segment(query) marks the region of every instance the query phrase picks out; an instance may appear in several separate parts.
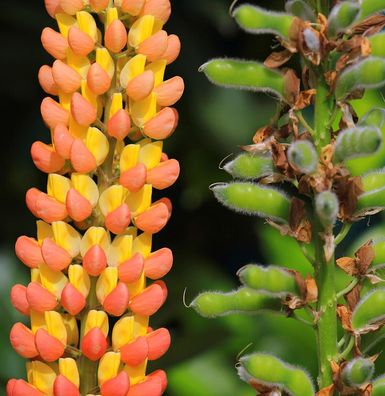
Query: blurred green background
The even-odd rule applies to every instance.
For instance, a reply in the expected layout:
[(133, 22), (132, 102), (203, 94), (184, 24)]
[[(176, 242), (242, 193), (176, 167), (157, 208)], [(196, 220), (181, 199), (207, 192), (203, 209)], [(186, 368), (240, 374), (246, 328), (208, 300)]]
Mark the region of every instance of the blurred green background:
[[(173, 217), (166, 229), (155, 238), (155, 248), (167, 246), (173, 250), (175, 258), (174, 270), (166, 279), (169, 289), (169, 297), (165, 306), (152, 320), (152, 327), (165, 326), (171, 330), (173, 338), (172, 348), (166, 356), (151, 366), (167, 369), (169, 376), (168, 396), (247, 396), (256, 394), (237, 378), (235, 367), (237, 354), (251, 342), (250, 351), (254, 349), (275, 353), (283, 359), (305, 366), (312, 374), (316, 374), (314, 336), (311, 329), (290, 319), (271, 315), (252, 317), (234, 316), (217, 320), (209, 320), (198, 317), (194, 311), (185, 308), (182, 299), (183, 291), (187, 286), (187, 302), (203, 289), (232, 290), (237, 284), (235, 273), (241, 266), (250, 262), (272, 263), (299, 267), (305, 275), (310, 267), (292, 241), (283, 238), (277, 245), (278, 235), (256, 220), (231, 213), (216, 203), (208, 188), (211, 183), (229, 179), (219, 168), (219, 162), (229, 154), (239, 152), (238, 146), (249, 143), (257, 128), (267, 122), (274, 112), (274, 102), (266, 96), (214, 87), (198, 71), (199, 66), (211, 57), (228, 56), (264, 60), (274, 44), (273, 36), (253, 36), (240, 32), (228, 13), (230, 0), (173, 0), (173, 17), (166, 27), (168, 32), (179, 34), (183, 45), (181, 56), (167, 71), (168, 76), (180, 75), (185, 79), (186, 93), (177, 106), (180, 113), (180, 127), (166, 143), (166, 152), (180, 161), (183, 173), (174, 187), (164, 193), (175, 203)], [(0, 367), (1, 395), (8, 377), (24, 377), (24, 361), (15, 354), (8, 343), (8, 332), (13, 322), (23, 319), (12, 309), (8, 300), (11, 286), (15, 283), (28, 283), (28, 272), (14, 256), (13, 245), (19, 235), (35, 235), (34, 219), (24, 205), (24, 192), (33, 185), (45, 190), (46, 176), (36, 170), (28, 152), (34, 140), (48, 141), (49, 135), (41, 120), (39, 106), (44, 95), (38, 84), (37, 73), (40, 65), (52, 62), (40, 45), (40, 32), (46, 26), (54, 26), (54, 21), (46, 14), (42, 0), (15, 0), (2, 3), (0, 14), (1, 43), (2, 135), (1, 153), (2, 185), (1, 191), (0, 300)], [(284, 0), (278, 1), (254, 1), (259, 5), (271, 8), (283, 9)]]

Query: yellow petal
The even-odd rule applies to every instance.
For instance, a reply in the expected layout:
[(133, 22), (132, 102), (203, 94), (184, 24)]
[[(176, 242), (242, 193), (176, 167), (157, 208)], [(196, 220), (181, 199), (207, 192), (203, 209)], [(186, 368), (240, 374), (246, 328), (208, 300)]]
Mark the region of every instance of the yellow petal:
[(90, 127), (87, 132), (86, 142), (86, 146), (95, 158), (96, 162), (98, 166), (102, 164), (106, 158), (108, 154), (109, 150), (109, 145), (107, 137), (97, 128), (93, 127)]
[(114, 20), (118, 19), (118, 12), (117, 8), (113, 7), (107, 9), (106, 20), (106, 26), (109, 26)]
[(77, 264), (75, 265), (70, 265), (68, 269), (68, 274), (69, 282), (81, 293), (86, 297), (88, 296), (90, 288), (90, 279), (88, 274), (83, 267), (83, 266)]
[(67, 14), (63, 13), (59, 13), (55, 15), (59, 29), (60, 33), (66, 38), (68, 37), (68, 33), (71, 27), (76, 26), (77, 26), (77, 20), (71, 16)]
[(62, 316), (64, 325), (65, 325), (66, 330), (67, 334), (67, 344), (72, 346), (77, 347), (79, 343), (79, 327), (76, 320), (76, 317), (73, 316), (69, 314), (63, 314)]
[(75, 173), (72, 173), (71, 177), (72, 187), (76, 190), (90, 202), (93, 207), (97, 204), (99, 197), (99, 190), (97, 185), (92, 178), (87, 175)]
[(116, 267), (107, 267), (100, 275), (97, 281), (96, 286), (96, 295), (99, 301), (99, 302), (103, 303), (104, 300), (109, 293), (117, 286), (118, 280), (118, 271)]
[(125, 172), (125, 171), (130, 169), (136, 165), (138, 161), (140, 149), (140, 145), (136, 144), (130, 144), (126, 146), (125, 146), (121, 154), (120, 161), (120, 169), (121, 173)]
[(129, 366), (125, 365), (124, 370), (129, 376), (131, 385), (135, 384), (141, 381), (145, 378), (146, 374), (147, 362), (147, 358), (145, 361), (137, 366)]
[(60, 358), (59, 361), (59, 373), (65, 377), (78, 387), (79, 387), (80, 383), (79, 373), (78, 370), (77, 365), (75, 360), (71, 358)]
[(112, 346), (114, 350), (118, 350), (124, 345), (130, 342), (134, 339), (134, 316), (125, 316), (117, 321), (113, 328), (112, 335)]
[(100, 360), (98, 370), (98, 382), (100, 386), (105, 382), (117, 376), (120, 367), (121, 357), (119, 352), (107, 352)]
[(133, 193), (129, 193), (125, 201), (129, 207), (132, 215), (134, 217), (138, 215), (147, 209), (151, 206), (152, 190), (152, 186), (146, 183), (140, 191)]
[(81, 85), (81, 89), (82, 95), (88, 102), (92, 104), (93, 107), (97, 109), (98, 107), (98, 96), (93, 93), (89, 87), (86, 80), (82, 80)]
[(106, 313), (104, 311), (90, 310), (87, 316), (85, 327), (84, 334), (87, 334), (91, 329), (96, 328), (100, 328), (103, 334), (107, 337), (109, 329), (108, 317)]
[(96, 42), (98, 38), (97, 27), (96, 23), (92, 15), (89, 13), (85, 11), (80, 11), (76, 13), (77, 23), (78, 21), (78, 26), (80, 30), (87, 34)]
[(55, 242), (60, 246), (66, 250), (71, 256), (71, 257), (75, 257), (79, 254), (80, 250), (80, 246), (81, 238), (80, 234), (74, 228), (68, 224), (62, 221), (52, 222), (52, 228)]
[(155, 79), (154, 87), (155, 86), (156, 87), (162, 83), (164, 79), (165, 69), (166, 69), (167, 61), (163, 60), (159, 60), (151, 63), (146, 66), (145, 70), (150, 70), (154, 73)]
[(145, 15), (135, 21), (130, 30), (128, 34), (128, 42), (131, 47), (137, 48), (141, 43), (152, 35), (155, 21), (155, 17), (151, 15)]
[(160, 162), (163, 149), (163, 141), (155, 141), (153, 142), (149, 139), (145, 139), (143, 143), (139, 142), (141, 145), (138, 162), (142, 163), (146, 165), (147, 169), (151, 169), (157, 166)]
[(146, 285), (146, 279), (144, 273), (143, 273), (140, 278), (140, 279), (134, 282), (126, 284), (131, 298), (139, 294), (145, 289)]
[(146, 335), (148, 331), (149, 321), (149, 317), (147, 316), (143, 316), (135, 315), (134, 318), (134, 337), (142, 336)]
[(30, 311), (31, 325), (31, 329), (34, 334), (35, 334), (38, 329), (41, 328), (46, 328), (45, 316), (44, 313), (40, 313), (33, 310)]
[(156, 94), (152, 92), (148, 97), (140, 101), (135, 102), (130, 100), (131, 111), (131, 115), (134, 122), (139, 128), (143, 127), (145, 123), (151, 119), (156, 115), (157, 111)]
[(90, 62), (88, 58), (88, 57), (76, 55), (70, 48), (67, 51), (67, 64), (79, 73), (83, 79), (87, 79), (87, 74), (90, 67)]
[(70, 111), (71, 106), (71, 102), (72, 94), (68, 94), (61, 92), (59, 92), (59, 101), (62, 107), (67, 110)]
[(109, 114), (109, 118), (110, 118), (119, 110), (123, 108), (123, 98), (121, 93), (114, 93), (112, 96), (111, 106), (110, 109)]
[(76, 122), (72, 115), (73, 114), (70, 114), (69, 121), (69, 131), (72, 136), (76, 138), (85, 139), (87, 134), (88, 128), (89, 127), (83, 126), (82, 126)]
[(61, 203), (65, 203), (68, 190), (71, 188), (71, 181), (67, 178), (61, 175), (52, 173), (48, 175), (47, 190), (48, 195), (54, 198)]
[(106, 48), (97, 48), (96, 51), (96, 61), (107, 73), (110, 77), (112, 79), (114, 75), (115, 69), (114, 62), (109, 52)]
[(130, 258), (132, 254), (133, 236), (131, 235), (120, 235), (115, 237), (112, 243), (108, 252), (108, 265), (112, 267), (117, 267), (117, 266)]
[(31, 282), (36, 282), (41, 283), (40, 276), (40, 270), (37, 268), (33, 268), (33, 270), (32, 268), (30, 272), (31, 274)]
[(40, 361), (36, 360), (30, 362), (30, 367), (32, 383), (35, 387), (48, 396), (53, 396), (53, 388), (54, 382), (56, 378), (56, 374), (54, 370), (48, 365)]
[(125, 202), (128, 192), (129, 191), (120, 185), (113, 185), (104, 191), (101, 195), (99, 201), (99, 206), (104, 216), (121, 206), (123, 202)]
[(150, 255), (151, 251), (152, 241), (152, 234), (143, 233), (134, 239), (133, 246), (133, 254), (138, 253), (139, 253), (145, 258), (146, 258)]
[(106, 253), (108, 251), (110, 244), (110, 236), (108, 232), (102, 227), (97, 227), (93, 226), (88, 229), (84, 235), (81, 241), (80, 248), (80, 252), (83, 257), (89, 249), (91, 247), (95, 245), (100, 245)]
[(51, 225), (41, 220), (39, 220), (36, 222), (37, 228), (37, 238), (40, 245), (42, 245), (41, 244), (45, 238), (53, 238), (53, 233)]
[(45, 314), (45, 320), (47, 328), (47, 332), (52, 336), (53, 336), (59, 340), (65, 345), (67, 344), (67, 333), (65, 325), (62, 317), (58, 312), (54, 311), (46, 311)]
[(53, 270), (44, 263), (39, 264), (40, 273), (41, 285), (52, 293), (59, 299), (60, 299), (62, 291), (68, 282), (67, 278), (62, 272)]
[(126, 89), (128, 84), (133, 78), (138, 76), (144, 72), (145, 68), (146, 60), (146, 55), (138, 54), (129, 60), (124, 66), (121, 71), (120, 76), (120, 84), (122, 88)]

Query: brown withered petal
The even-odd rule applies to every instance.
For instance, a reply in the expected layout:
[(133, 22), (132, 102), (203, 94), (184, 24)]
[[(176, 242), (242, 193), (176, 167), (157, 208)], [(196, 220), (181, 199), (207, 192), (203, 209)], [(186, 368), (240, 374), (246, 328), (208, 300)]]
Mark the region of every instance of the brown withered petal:
[(269, 68), (277, 68), (283, 65), (287, 62), (289, 61), (293, 54), (292, 52), (287, 49), (283, 49), (285, 50), (277, 52), (272, 52), (266, 59), (264, 62), (264, 65)]
[(305, 108), (310, 105), (313, 98), (316, 94), (316, 90), (314, 89), (310, 89), (305, 91), (301, 91), (297, 97), (296, 101), (294, 105), (294, 110), (301, 110)]
[(343, 329), (348, 332), (353, 332), (351, 325), (351, 318), (352, 314), (351, 310), (347, 307), (343, 305), (338, 305), (337, 308), (337, 314), (341, 322)]
[(305, 280), (306, 288), (306, 303), (313, 303), (317, 301), (318, 297), (318, 288), (315, 279), (308, 274)]
[(326, 82), (333, 91), (334, 89), (338, 75), (336, 71), (334, 70), (330, 70), (324, 74), (325, 80)]
[(290, 211), (289, 216), (289, 224), (292, 230), (296, 230), (301, 224), (304, 218), (306, 213), (305, 206), (305, 202), (302, 200), (295, 197), (293, 197), (291, 201)]
[(336, 180), (336, 192), (340, 200), (340, 217), (344, 220), (349, 220), (353, 215), (355, 211), (357, 203), (358, 196), (363, 193), (362, 183), (360, 177), (353, 177), (345, 176)]
[(362, 287), (362, 285), (358, 284), (358, 285), (354, 287), (351, 291), (344, 296), (351, 311), (352, 309), (352, 312), (360, 300), (361, 295), (360, 294)]
[(260, 143), (267, 139), (268, 138), (273, 135), (274, 131), (275, 131), (274, 128), (268, 125), (262, 127), (257, 130), (253, 138), (253, 142), (256, 144)]
[(375, 257), (375, 251), (371, 240), (370, 240), (360, 247), (355, 254), (355, 255), (357, 259), (357, 266), (360, 274), (365, 274), (373, 261)]
[(382, 30), (385, 25), (385, 16), (380, 14), (375, 14), (361, 21), (355, 25), (351, 28), (351, 32), (354, 34), (359, 34), (357, 35), (363, 34), (367, 36), (370, 35), (374, 34)]
[(284, 90), (285, 92), (285, 99), (289, 104), (293, 104), (295, 103), (300, 91), (300, 80), (293, 69), (287, 69), (284, 76), (285, 84)]
[(333, 396), (334, 392), (334, 384), (332, 384), (327, 387), (323, 388), (318, 392), (317, 392), (316, 396)]
[(340, 268), (346, 273), (351, 276), (355, 276), (359, 273), (358, 272), (356, 264), (356, 260), (350, 257), (342, 257), (336, 260), (336, 262), (339, 268)]

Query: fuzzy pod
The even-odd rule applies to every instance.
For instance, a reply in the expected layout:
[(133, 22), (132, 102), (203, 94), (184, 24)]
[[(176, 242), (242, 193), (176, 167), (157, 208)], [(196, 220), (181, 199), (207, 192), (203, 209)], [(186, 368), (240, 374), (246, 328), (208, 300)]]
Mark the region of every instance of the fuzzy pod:
[(339, 201), (337, 196), (334, 192), (328, 191), (324, 191), (316, 195), (315, 202), (315, 206), (317, 215), (324, 227), (329, 227), (334, 225), (337, 219), (338, 214), (339, 210)]
[(385, 209), (385, 188), (377, 188), (379, 189), (370, 190), (362, 194), (358, 197), (356, 210), (358, 214), (368, 211), (375, 210), (375, 211)]
[(372, 56), (385, 57), (385, 48), (383, 44), (384, 42), (385, 36), (385, 32), (380, 32), (380, 33), (369, 36), (368, 39), (370, 43), (371, 47), (371, 54)]
[(379, 149), (382, 143), (382, 137), (381, 130), (374, 126), (366, 126), (364, 127), (356, 127), (344, 130), (339, 133), (335, 143), (334, 161), (338, 163), (346, 160), (368, 155), (373, 154)]
[(314, 396), (315, 392), (313, 383), (308, 373), (302, 369), (286, 363), (271, 355), (260, 353), (255, 353), (250, 355), (244, 356), (239, 360), (238, 373), (241, 379), (248, 383), (256, 383), (269, 386), (274, 386), (293, 396)]
[(385, 109), (383, 108), (378, 107), (374, 107), (364, 114), (360, 120), (359, 123), (360, 126), (373, 126), (377, 127), (380, 129), (384, 128), (385, 122)]
[(248, 4), (243, 4), (233, 10), (232, 15), (241, 28), (248, 32), (258, 34), (269, 33), (274, 34), (286, 39), (289, 38), (290, 29), (293, 23), (294, 18), (292, 15), (284, 13), (270, 11), (259, 7)]
[(373, 387), (371, 396), (381, 396), (385, 394), (385, 374), (374, 379), (372, 383)]
[(318, 155), (314, 146), (311, 142), (304, 140), (300, 140), (302, 141), (297, 141), (291, 144), (288, 150), (288, 159), (292, 167), (298, 170), (302, 173), (306, 174), (310, 174), (315, 172), (317, 168), (318, 162)]
[(272, 218), (283, 222), (287, 222), (289, 217), (290, 202), (287, 196), (283, 193), (276, 189), (252, 183), (233, 182), (228, 184), (226, 183), (217, 184), (212, 187), (215, 196), (220, 203), (234, 211), (250, 215), (255, 215), (264, 218)]
[(335, 5), (331, 11), (328, 18), (328, 33), (329, 37), (334, 37), (343, 32), (353, 24), (357, 20), (360, 9), (360, 4), (353, 2), (349, 1), (345, 1)]
[(375, 13), (385, 10), (385, 1), (383, 0), (361, 0), (361, 8), (360, 19), (363, 19), (372, 14)]
[(304, 20), (308, 20), (313, 22), (316, 20), (316, 16), (314, 11), (311, 6), (308, 5), (305, 1), (301, 0), (290, 0), (285, 3), (285, 11)]
[(381, 240), (374, 241), (373, 245), (372, 245), (374, 249), (375, 255), (372, 265), (384, 264), (383, 263), (385, 262), (385, 239), (379, 239)]
[(226, 293), (218, 292), (204, 292), (197, 296), (191, 303), (191, 307), (195, 309), (197, 313), (204, 317), (213, 318), (233, 314), (242, 313), (255, 314), (259, 312), (268, 310), (279, 311), (281, 308), (281, 299), (276, 296), (266, 294), (247, 287), (242, 287), (234, 291)]
[(248, 153), (242, 153), (233, 160), (228, 162), (224, 165), (223, 169), (231, 175), (232, 177), (241, 179), (252, 180), (257, 179), (271, 175), (273, 172), (274, 167), (271, 155), (255, 155)]
[(342, 371), (342, 376), (343, 382), (347, 385), (351, 387), (359, 387), (370, 382), (374, 373), (375, 367), (373, 361), (367, 358), (358, 357), (348, 362)]
[(366, 333), (371, 327), (371, 325), (375, 325), (381, 323), (385, 318), (385, 288), (378, 288), (366, 294), (360, 301), (356, 306), (353, 312), (351, 321), (353, 330), (357, 333)]
[(202, 65), (199, 69), (200, 72), (204, 72), (209, 81), (220, 86), (263, 92), (271, 93), (282, 99), (285, 95), (285, 82), (283, 74), (277, 71), (268, 68), (262, 64), (257, 62), (234, 59), (218, 59), (213, 59)]
[(347, 68), (342, 72), (337, 81), (335, 90), (335, 94), (337, 101), (343, 101), (351, 93), (357, 90), (381, 88), (385, 83), (385, 59), (380, 57), (370, 56)]
[(370, 172), (362, 176), (361, 180), (364, 191), (367, 192), (383, 188), (385, 187), (385, 174), (384, 170), (379, 170), (371, 172)]
[(283, 297), (287, 295), (300, 295), (300, 291), (294, 275), (284, 268), (273, 266), (269, 266), (267, 267), (259, 265), (249, 264), (240, 269), (237, 274), (242, 284), (250, 288), (260, 291), (277, 295)]

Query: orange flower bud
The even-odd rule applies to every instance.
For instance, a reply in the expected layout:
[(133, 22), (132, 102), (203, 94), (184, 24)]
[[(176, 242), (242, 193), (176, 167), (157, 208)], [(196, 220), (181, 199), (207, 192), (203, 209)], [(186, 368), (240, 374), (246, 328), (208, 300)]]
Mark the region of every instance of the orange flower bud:
[(176, 110), (170, 107), (166, 107), (160, 111), (157, 115), (146, 123), (144, 127), (144, 134), (151, 138), (160, 140), (169, 137), (173, 133), (177, 126), (178, 122), (178, 114)]
[(121, 3), (121, 9), (122, 11), (130, 14), (131, 15), (135, 16), (139, 15), (144, 5), (145, 1), (146, 0), (122, 0)]
[(138, 192), (143, 187), (146, 182), (147, 173), (147, 169), (145, 165), (141, 163), (139, 163), (132, 168), (124, 172), (120, 175), (119, 183), (132, 192)]
[(121, 316), (127, 309), (129, 298), (129, 292), (127, 287), (125, 283), (119, 282), (115, 288), (107, 295), (103, 302), (103, 307), (106, 312), (114, 316)]
[(168, 34), (163, 30), (161, 30), (156, 33), (147, 39), (142, 42), (137, 49), (137, 53), (141, 54), (146, 56), (148, 61), (153, 62), (161, 59), (163, 55), (167, 49), (168, 43)]
[(65, 59), (67, 55), (68, 43), (66, 39), (62, 35), (51, 28), (47, 27), (47, 28), (43, 29), (41, 36), (41, 41), (44, 48), (50, 55), (57, 59)]
[(53, 198), (44, 193), (41, 192), (37, 197), (35, 204), (37, 216), (46, 222), (51, 223), (51, 222), (64, 220), (68, 216), (67, 211), (65, 205)]
[(54, 392), (54, 396), (80, 396), (80, 393), (78, 389), (75, 384), (74, 384), (63, 375), (59, 374), (56, 378), (54, 384), (53, 390)]
[(181, 97), (184, 91), (184, 82), (182, 78), (178, 76), (176, 76), (158, 85), (154, 90), (155, 95), (156, 93), (157, 99), (157, 104), (160, 106), (165, 107), (174, 105)]
[(31, 188), (27, 191), (25, 199), (26, 200), (26, 204), (28, 208), (35, 217), (38, 217), (37, 209), (36, 204), (38, 198), (42, 192), (36, 188)]
[(60, 0), (44, 0), (45, 6), (48, 13), (53, 19), (57, 13), (59, 13), (63, 12), (63, 11), (60, 6)]
[(74, 316), (81, 312), (84, 307), (85, 307), (86, 303), (86, 299), (70, 282), (62, 289), (61, 299), (61, 303), (64, 309), (72, 315)]
[(111, 52), (116, 53), (120, 52), (127, 44), (127, 32), (123, 22), (116, 18), (107, 28), (105, 32), (105, 45)]
[(42, 313), (46, 311), (54, 310), (58, 303), (55, 295), (36, 282), (31, 282), (28, 286), (26, 290), (26, 298), (31, 309), (37, 312)]
[(105, 93), (109, 90), (111, 83), (111, 79), (105, 70), (97, 63), (93, 63), (90, 67), (87, 76), (87, 83), (92, 92), (97, 95), (101, 95)]
[(35, 340), (36, 348), (40, 354), (41, 358), (47, 362), (53, 362), (60, 358), (64, 353), (65, 347), (60, 340), (51, 335), (44, 329), (40, 327), (37, 331), (35, 335)]
[(159, 190), (165, 189), (173, 185), (178, 178), (180, 173), (180, 169), (179, 162), (174, 159), (170, 159), (172, 160), (167, 160), (160, 163), (159, 165), (152, 169), (148, 170), (146, 182), (153, 185), (153, 187)]
[(161, 389), (162, 394), (163, 394), (167, 387), (167, 383), (168, 384), (166, 372), (162, 370), (157, 370), (147, 376), (152, 378), (156, 377), (157, 378), (161, 381), (162, 391)]
[(92, 38), (87, 34), (76, 27), (70, 27), (68, 35), (68, 42), (71, 49), (76, 55), (81, 56), (86, 56), (94, 50), (95, 44)]
[(79, 89), (81, 85), (81, 77), (79, 73), (69, 66), (60, 60), (56, 60), (52, 67), (53, 78), (59, 89), (65, 93), (72, 93)]
[(45, 263), (52, 269), (56, 271), (61, 271), (67, 268), (71, 262), (72, 258), (68, 252), (62, 247), (57, 244), (50, 238), (44, 238), (41, 248), (43, 258)]
[(75, 139), (71, 147), (71, 155), (70, 157), (72, 165), (77, 172), (82, 173), (88, 173), (96, 169), (97, 166), (95, 157), (92, 154), (88, 149), (85, 144), (81, 139)]
[(135, 218), (135, 223), (138, 228), (146, 233), (153, 234), (158, 232), (166, 225), (169, 218), (169, 212), (167, 206), (162, 203), (158, 203), (160, 204), (153, 205), (148, 209)]
[(74, 220), (79, 222), (84, 220), (90, 216), (92, 212), (93, 208), (90, 202), (84, 197), (75, 189), (71, 188), (68, 192), (66, 198), (66, 206), (69, 216)]
[(60, 171), (64, 166), (65, 161), (54, 149), (53, 147), (43, 143), (39, 141), (37, 141), (32, 144), (31, 149), (31, 153), (32, 159), (36, 167), (43, 172), (48, 173), (52, 173)]
[(131, 126), (131, 121), (128, 113), (125, 109), (120, 109), (108, 120), (107, 129), (109, 135), (116, 138), (117, 140), (122, 141), (128, 134), (130, 130)]
[(26, 236), (22, 236), (17, 239), (15, 246), (15, 251), (18, 258), (26, 265), (30, 268), (36, 268), (43, 262), (43, 258), (41, 252), (40, 246), (35, 239)]
[(103, 10), (108, 6), (109, 2), (109, 0), (90, 0), (90, 5), (93, 10), (97, 12), (99, 12)]
[(130, 210), (127, 204), (124, 203), (116, 209), (111, 212), (106, 216), (105, 221), (105, 225), (112, 233), (117, 234), (124, 232), (129, 225), (131, 221), (131, 217)]
[(104, 382), (101, 386), (101, 394), (104, 396), (126, 396), (130, 386), (130, 382), (128, 374), (124, 371), (121, 371), (117, 376), (109, 380)]
[(93, 361), (97, 361), (103, 356), (106, 351), (108, 344), (106, 338), (103, 334), (100, 328), (95, 327), (88, 332), (83, 338), (81, 344), (81, 349), (83, 353), (89, 360)]
[(74, 15), (77, 12), (83, 9), (83, 0), (60, 0), (60, 5), (64, 12), (70, 15)]
[(21, 323), (15, 323), (12, 327), (10, 334), (10, 342), (15, 351), (21, 356), (25, 358), (30, 359), (36, 357), (39, 353), (36, 348), (35, 343), (34, 336), (31, 330)]
[(143, 256), (139, 253), (137, 253), (129, 259), (122, 263), (118, 267), (118, 275), (120, 280), (127, 283), (133, 283), (139, 279), (143, 271), (144, 265), (144, 261)]
[(129, 304), (129, 308), (137, 315), (150, 316), (157, 312), (163, 304), (165, 299), (164, 291), (160, 284), (154, 283), (145, 289), (141, 293), (137, 295), (131, 300)]
[(71, 113), (74, 119), (79, 125), (84, 126), (88, 126), (95, 122), (97, 115), (97, 111), (79, 92), (75, 92), (72, 96), (71, 101)]
[(153, 201), (153, 205), (156, 205), (162, 203), (167, 206), (168, 212), (168, 219), (170, 219), (172, 214), (172, 203), (170, 199), (166, 197), (164, 197), (160, 199), (154, 202)]
[[(12, 393), (9, 394), (9, 396), (27, 396), (25, 395), (32, 396), (44, 396), (45, 394), (37, 389), (36, 388), (25, 381), (21, 379), (17, 380), (11, 384)], [(7, 392), (8, 392), (8, 388), (7, 387)]]
[(69, 121), (69, 115), (68, 111), (62, 108), (61, 105), (51, 98), (46, 96), (43, 100), (41, 104), (41, 111), (42, 117), (44, 121), (51, 129), (55, 128), (58, 124), (62, 124), (67, 126)]
[(74, 141), (74, 139), (69, 132), (67, 128), (64, 124), (58, 124), (54, 129), (53, 140), (55, 147), (55, 149), (59, 155), (63, 158), (68, 159), (70, 158), (71, 148)]
[(171, 14), (171, 5), (169, 0), (147, 0), (140, 14), (141, 15), (152, 15), (157, 19), (158, 19), (164, 23), (166, 23), (168, 20)]
[(154, 73), (150, 70), (144, 72), (138, 76), (133, 78), (127, 85), (127, 95), (135, 101), (139, 101), (145, 99), (152, 91), (154, 87), (155, 80)]
[(154, 280), (159, 279), (166, 275), (170, 270), (173, 264), (173, 256), (172, 251), (168, 248), (162, 248), (151, 254), (144, 262), (144, 270), (146, 277)]
[(105, 253), (101, 246), (97, 245), (94, 245), (87, 251), (83, 258), (83, 266), (87, 273), (92, 276), (96, 276), (100, 275), (102, 271), (106, 268), (107, 264), (107, 258)]
[(142, 395), (151, 396), (161, 396), (162, 392), (162, 387), (163, 385), (161, 377), (157, 375), (155, 376), (147, 376), (143, 381), (138, 383), (131, 386), (126, 396), (144, 396)]
[(6, 386), (6, 396), (12, 396), (14, 394), (13, 392), (15, 385), (17, 381), (16, 379), (9, 379)]
[(146, 337), (142, 336), (137, 338), (133, 341), (127, 344), (120, 348), (121, 360), (126, 364), (130, 366), (137, 366), (143, 362), (147, 358), (148, 354), (148, 345)]
[(148, 345), (148, 360), (156, 360), (163, 356), (167, 352), (169, 348), (171, 343), (171, 339), (169, 331), (165, 328), (161, 328), (147, 334), (146, 338)]
[(29, 315), (30, 311), (29, 303), (28, 302), (26, 296), (26, 289), (25, 285), (17, 284), (12, 287), (10, 295), (10, 299), (13, 306), (13, 307), (21, 313), (25, 315)]
[(166, 51), (162, 54), (162, 59), (164, 59), (167, 61), (167, 65), (168, 65), (175, 61), (179, 55), (181, 49), (181, 45), (179, 37), (173, 34), (168, 36), (168, 43)]
[(43, 65), (40, 69), (38, 75), (38, 79), (41, 86), (43, 90), (47, 93), (51, 95), (58, 95), (58, 88), (56, 84), (53, 79), (52, 71), (51, 67), (47, 65)]

